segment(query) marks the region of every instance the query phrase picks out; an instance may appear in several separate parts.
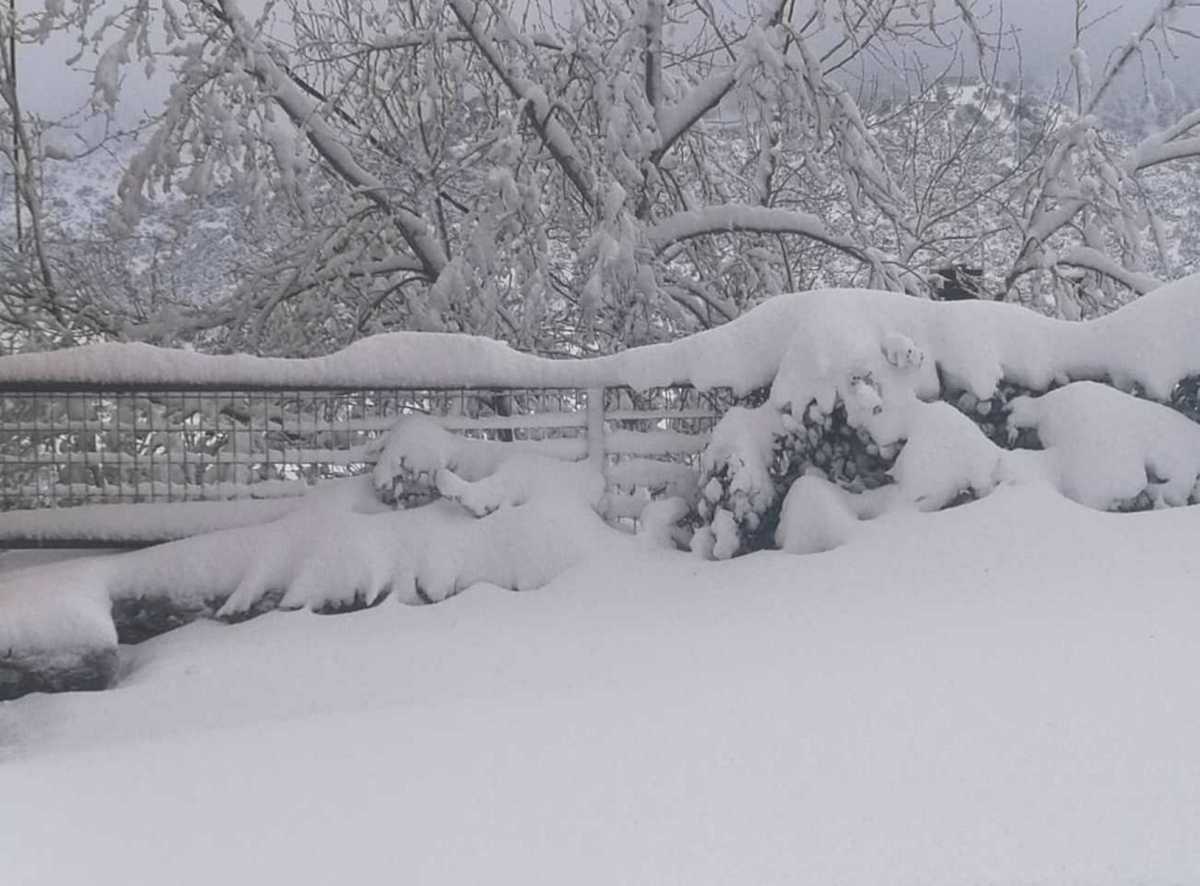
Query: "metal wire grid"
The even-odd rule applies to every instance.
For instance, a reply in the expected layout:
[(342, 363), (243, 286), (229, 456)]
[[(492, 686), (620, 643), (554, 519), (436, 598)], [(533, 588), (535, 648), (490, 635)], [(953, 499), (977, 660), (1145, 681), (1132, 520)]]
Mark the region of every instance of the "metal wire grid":
[(318, 480), (355, 474), (367, 469), (364, 449), (402, 414), (424, 413), (443, 417), (450, 428), (473, 437), (502, 440), (532, 440), (584, 436), (586, 392), (578, 389), (191, 389), (117, 388), (93, 389), (80, 385), (11, 385), (0, 391), (0, 510), (106, 503), (171, 502), (294, 495)]
[[(670, 432), (696, 438), (698, 442), (706, 440), (715, 425), (731, 406), (742, 402), (730, 388), (698, 389), (688, 386), (678, 385), (637, 390), (627, 387), (610, 387), (605, 390), (605, 421), (608, 431), (632, 431), (642, 434)], [(645, 459), (682, 465), (691, 470), (697, 479), (700, 474), (700, 446), (679, 451), (649, 455), (616, 451), (609, 451), (606, 456), (611, 475), (614, 467), (633, 459)], [(610, 490), (627, 494), (657, 494), (665, 490), (665, 486), (610, 482)]]

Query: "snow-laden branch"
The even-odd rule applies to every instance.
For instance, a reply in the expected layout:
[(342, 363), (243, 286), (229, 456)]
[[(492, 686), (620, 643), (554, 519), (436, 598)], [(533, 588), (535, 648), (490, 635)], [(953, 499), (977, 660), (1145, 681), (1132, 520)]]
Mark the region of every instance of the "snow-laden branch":
[(730, 204), (680, 212), (647, 228), (645, 234), (647, 241), (657, 253), (674, 244), (703, 235), (737, 232), (792, 234), (818, 241), (848, 254), (864, 262), (873, 263), (863, 247), (835, 233), (817, 215), (785, 209)]
[(350, 277), (366, 277), (405, 272), (410, 273), (419, 273), (423, 272), (423, 266), (418, 262), (406, 256), (392, 256), (387, 258), (366, 262), (351, 266), (345, 273)]
[(358, 163), (349, 149), (340, 140), (321, 112), (320, 103), (301, 89), (278, 65), (247, 23), (236, 0), (220, 0), (222, 10), (229, 23), (236, 43), (253, 75), (269, 92), (272, 98), (337, 174), (388, 213), (395, 223), (401, 235), (417, 257), (426, 277), (435, 280), (447, 264), (447, 258), (436, 240), (429, 235), (425, 221), (410, 211), (394, 204), (383, 182)]
[(481, 25), (474, 0), (449, 0), (450, 7), (477, 47), (513, 95), (524, 104), (525, 112), (532, 126), (582, 198), (589, 206), (596, 203), (593, 181), (582, 155), (565, 128), (555, 119), (553, 105), (542, 87), (526, 78), (519, 76), (505, 61), (497, 44)]
[[(474, 42), (472, 36), (464, 31), (441, 31), (430, 29), (417, 29), (364, 41), (360, 46), (355, 47), (354, 53), (380, 52), (401, 49), (417, 48), (434, 44), (438, 42), (453, 43)], [(536, 32), (521, 35), (521, 39), (539, 48), (561, 52), (564, 48), (563, 42), (548, 34)]]
[(669, 107), (663, 107), (658, 120), (660, 143), (652, 155), (652, 160), (657, 163), (682, 135), (706, 114), (718, 105), (734, 86), (736, 81), (735, 71), (731, 66), (729, 70), (713, 75), (698, 83), (680, 99)]
[(1144, 43), (1175, 13), (1183, 9), (1197, 6), (1196, 0), (1157, 0), (1152, 11), (1142, 28), (1130, 34), (1126, 42), (1116, 52), (1107, 68), (1101, 81), (1095, 88), (1083, 112), (1085, 116), (1093, 113), (1099, 106), (1102, 99), (1125, 66), (1138, 55)]
[(645, 84), (645, 94), (647, 102), (654, 111), (656, 119), (661, 109), (662, 89), (663, 21), (665, 14), (665, 6), (663, 0), (647, 0), (643, 12), (644, 17), (643, 30), (646, 45), (644, 50), (645, 64), (644, 80)]
[(1058, 263), (1097, 272), (1118, 282), (1139, 295), (1143, 295), (1162, 285), (1164, 282), (1147, 273), (1130, 270), (1095, 248), (1078, 245), (1057, 253)]
[(1200, 136), (1185, 137), (1200, 127), (1200, 109), (1196, 109), (1183, 116), (1171, 126), (1164, 130), (1150, 135), (1137, 145), (1124, 166), (1128, 172), (1140, 171), (1170, 161), (1192, 157), (1200, 156)]

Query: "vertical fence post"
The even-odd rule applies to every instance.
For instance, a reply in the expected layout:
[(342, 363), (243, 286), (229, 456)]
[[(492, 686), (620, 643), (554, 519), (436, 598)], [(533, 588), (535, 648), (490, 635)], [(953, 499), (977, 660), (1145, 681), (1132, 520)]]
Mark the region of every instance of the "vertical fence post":
[(587, 447), (587, 454), (589, 462), (603, 470), (606, 455), (605, 447), (604, 412), (605, 388), (601, 387), (589, 388), (586, 393)]

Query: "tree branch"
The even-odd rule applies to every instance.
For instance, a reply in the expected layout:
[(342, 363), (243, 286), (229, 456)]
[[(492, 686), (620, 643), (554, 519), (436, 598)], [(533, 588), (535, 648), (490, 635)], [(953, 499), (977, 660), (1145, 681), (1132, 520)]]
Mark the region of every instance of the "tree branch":
[(543, 88), (525, 78), (520, 77), (506, 65), (498, 45), (479, 25), (478, 12), (473, 0), (449, 0), (450, 7), (474, 43), (515, 98), (523, 102), (526, 115), (530, 123), (587, 206), (596, 205), (593, 181), (580, 152), (566, 130), (553, 116), (554, 110)]
[(812, 214), (783, 209), (731, 204), (717, 207), (709, 207), (681, 212), (646, 228), (645, 235), (648, 243), (658, 253), (672, 245), (704, 235), (727, 233), (748, 233), (793, 234), (817, 241), (847, 254), (865, 263), (875, 265), (874, 261), (863, 247), (831, 231), (820, 218)]
[(387, 213), (396, 225), (401, 235), (417, 257), (428, 280), (435, 280), (447, 264), (447, 258), (437, 241), (429, 235), (424, 220), (407, 210), (396, 205), (389, 195), (385, 184), (360, 165), (320, 112), (320, 104), (311, 96), (305, 93), (272, 59), (267, 49), (253, 34), (237, 5), (237, 0), (220, 0), (221, 7), (249, 70), (269, 92), (272, 98), (336, 173)]

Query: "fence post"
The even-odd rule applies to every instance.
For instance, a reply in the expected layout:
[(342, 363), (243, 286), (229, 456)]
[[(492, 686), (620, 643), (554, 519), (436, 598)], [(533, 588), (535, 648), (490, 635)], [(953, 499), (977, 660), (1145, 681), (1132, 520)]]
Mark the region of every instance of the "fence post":
[(587, 447), (588, 461), (602, 470), (605, 462), (605, 444), (604, 413), (605, 387), (589, 388), (586, 395)]

